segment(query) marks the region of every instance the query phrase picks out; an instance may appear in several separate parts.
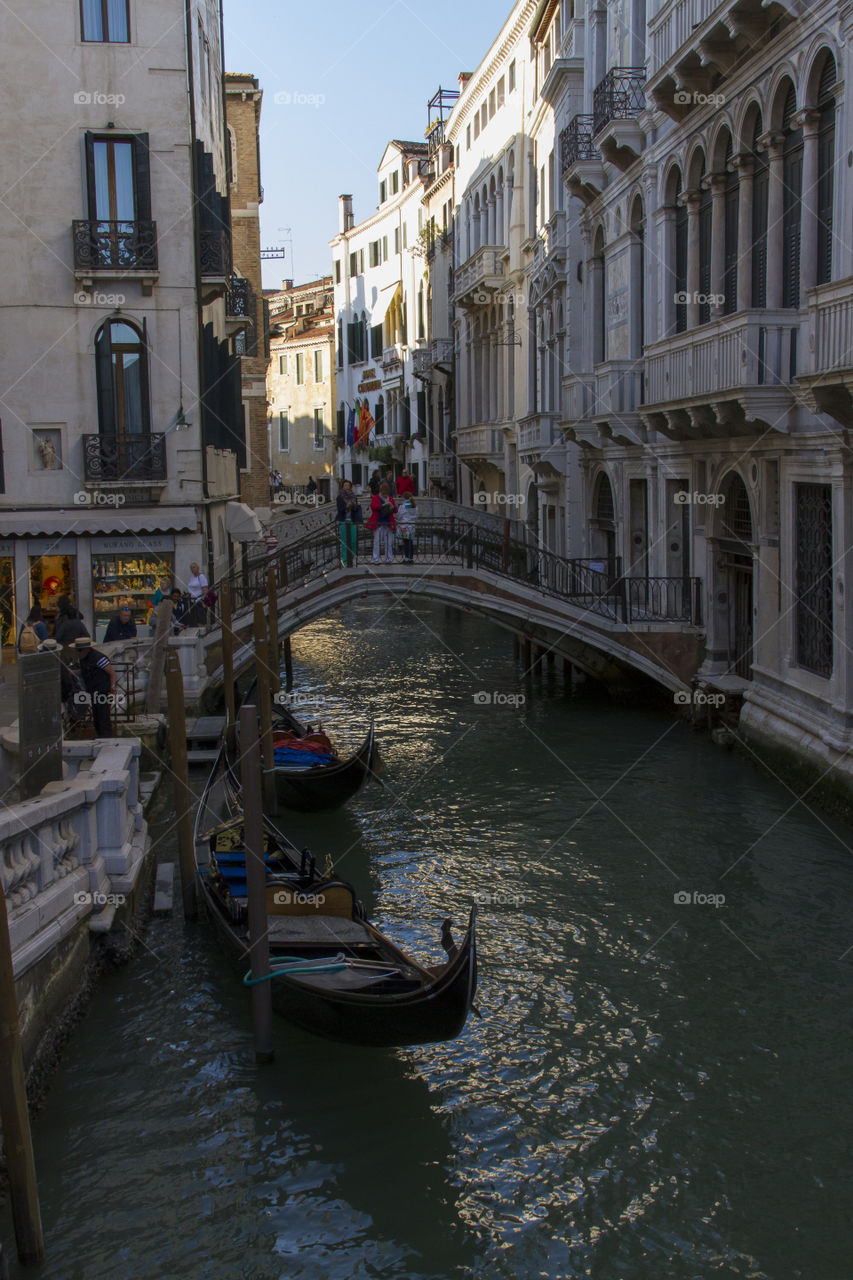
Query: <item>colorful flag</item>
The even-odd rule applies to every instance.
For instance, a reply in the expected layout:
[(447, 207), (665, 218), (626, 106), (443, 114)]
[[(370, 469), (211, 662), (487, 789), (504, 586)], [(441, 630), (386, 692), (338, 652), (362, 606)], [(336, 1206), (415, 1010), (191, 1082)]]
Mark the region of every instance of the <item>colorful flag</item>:
[(368, 444), (370, 432), (375, 427), (375, 421), (369, 410), (366, 398), (361, 407), (358, 437), (359, 435), (359, 442), (363, 447)]
[(350, 408), (347, 422), (346, 433), (346, 445), (353, 446), (356, 441), (356, 413), (354, 408)]

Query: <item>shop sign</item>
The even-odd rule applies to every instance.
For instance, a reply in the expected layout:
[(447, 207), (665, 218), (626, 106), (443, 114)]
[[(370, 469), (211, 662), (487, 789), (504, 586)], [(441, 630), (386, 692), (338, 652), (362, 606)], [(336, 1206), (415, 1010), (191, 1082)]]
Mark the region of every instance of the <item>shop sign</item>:
[(359, 393), (362, 393), (381, 389), (383, 384), (381, 380), (362, 381), (359, 385), (357, 389)]
[(150, 535), (141, 533), (133, 536), (106, 538), (108, 537), (94, 537), (90, 539), (90, 549), (93, 554), (113, 554), (117, 555), (130, 554), (136, 555), (147, 552), (163, 552), (174, 551), (175, 543), (174, 535)]
[(77, 539), (57, 536), (53, 538), (30, 539), (27, 543), (27, 551), (30, 556), (77, 555)]

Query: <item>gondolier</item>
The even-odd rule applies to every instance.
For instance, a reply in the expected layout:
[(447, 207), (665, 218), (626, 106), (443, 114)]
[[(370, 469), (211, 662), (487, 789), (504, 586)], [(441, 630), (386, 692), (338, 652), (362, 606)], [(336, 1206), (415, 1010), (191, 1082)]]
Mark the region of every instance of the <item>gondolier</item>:
[(115, 670), (106, 655), (93, 648), (90, 637), (80, 637), (73, 642), (84, 687), (91, 700), (93, 722), (96, 738), (105, 738), (112, 737), (112, 727), (111, 708), (115, 697), (116, 679)]

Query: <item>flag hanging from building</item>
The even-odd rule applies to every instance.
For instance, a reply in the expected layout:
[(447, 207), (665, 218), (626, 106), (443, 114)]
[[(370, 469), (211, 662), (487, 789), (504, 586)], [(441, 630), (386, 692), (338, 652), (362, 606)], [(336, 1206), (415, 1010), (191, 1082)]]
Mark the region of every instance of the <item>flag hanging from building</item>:
[(356, 441), (356, 413), (355, 408), (350, 408), (347, 422), (346, 433), (346, 444), (350, 446), (354, 445)]
[(369, 410), (366, 398), (362, 403), (360, 415), (359, 428), (358, 432), (359, 442), (363, 447), (368, 445), (370, 432), (375, 427), (375, 421)]

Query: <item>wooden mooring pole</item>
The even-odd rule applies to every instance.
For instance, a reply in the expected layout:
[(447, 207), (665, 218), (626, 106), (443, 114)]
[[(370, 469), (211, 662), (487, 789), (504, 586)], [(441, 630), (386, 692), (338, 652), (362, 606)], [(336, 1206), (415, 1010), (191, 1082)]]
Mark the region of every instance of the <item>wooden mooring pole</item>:
[(169, 649), (166, 656), (166, 677), (171, 758), (176, 814), (184, 919), (195, 919), (197, 912), (193, 828), (191, 812), (192, 802), (188, 779), (187, 744), (183, 682), (177, 651)]
[[(288, 633), (283, 642), (283, 650), (285, 673), (285, 690), (291, 693), (293, 686), (293, 672), (292, 651), (290, 635)], [(286, 552), (281, 552), (279, 558), (279, 581), (282, 589), (286, 588), (289, 583)]]
[(254, 635), (258, 699), (261, 733), (261, 747), (263, 759), (263, 791), (264, 805), (267, 813), (274, 814), (277, 810), (274, 770), (274, 752), (272, 728), (272, 699), (268, 647), (268, 629), (262, 602), (258, 601), (254, 607)]
[(267, 570), (267, 617), (269, 632), (269, 648), (270, 686), (273, 693), (277, 693), (281, 685), (279, 670), (280, 659), (279, 646), (278, 613), (278, 592), (275, 567), (271, 564)]
[(25, 1079), (5, 894), (0, 879), (0, 1119), (2, 1123), (18, 1257), (23, 1264), (40, 1262), (45, 1255), (33, 1149), (27, 1103)]
[[(253, 979), (264, 979), (270, 972), (269, 950), (261, 779), (261, 753), (259, 747), (258, 725), (254, 706), (240, 709), (241, 774), (246, 862), (249, 944), (249, 964)], [(258, 1063), (271, 1062), (274, 1056), (272, 1032), (272, 1001), (271, 980), (256, 982), (251, 988), (255, 1056)]]
[(220, 596), (220, 605), (222, 636), (222, 650), (224, 693), (227, 723), (230, 727), (235, 725), (236, 710), (234, 680), (234, 637), (232, 627), (233, 612), (232, 610), (231, 584), (226, 581), (222, 586)]

